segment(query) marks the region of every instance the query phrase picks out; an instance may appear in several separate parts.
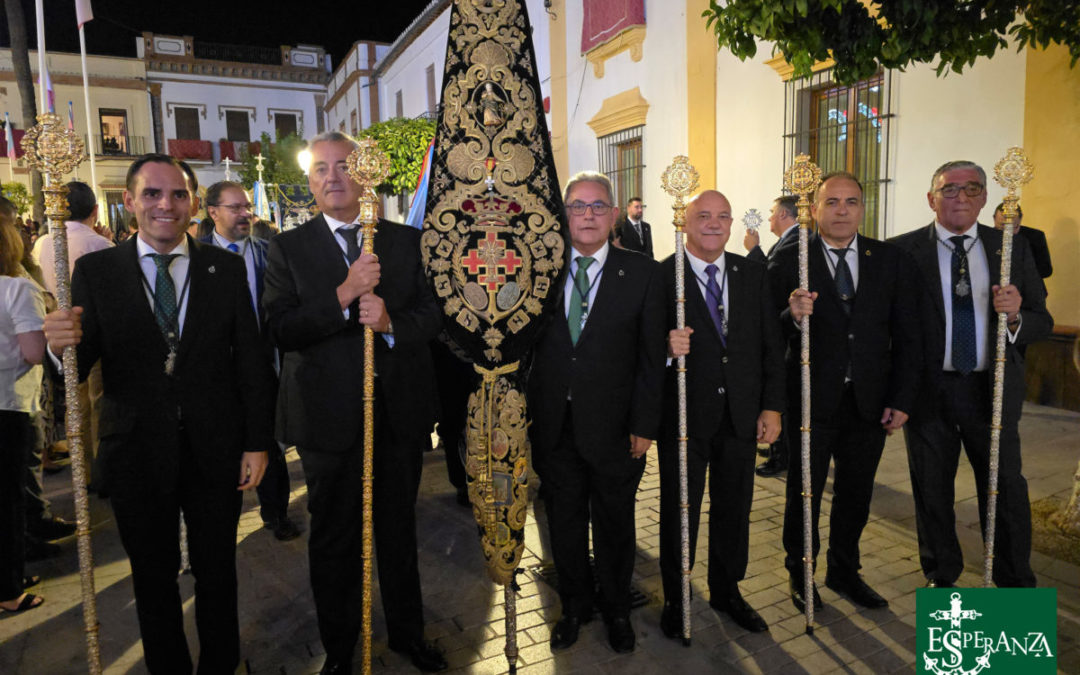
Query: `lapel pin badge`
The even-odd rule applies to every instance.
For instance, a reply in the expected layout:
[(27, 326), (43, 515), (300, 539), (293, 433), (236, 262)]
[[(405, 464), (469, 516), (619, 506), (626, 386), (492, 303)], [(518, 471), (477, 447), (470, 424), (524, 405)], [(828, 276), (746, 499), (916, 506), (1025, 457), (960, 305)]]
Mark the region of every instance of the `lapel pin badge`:
[(215, 273), (216, 270), (215, 266), (211, 266), (208, 268), (208, 272), (212, 274)]
[(620, 269), (618, 272), (618, 276), (622, 277), (626, 275), (625, 274), (624, 270)]
[(870, 250), (866, 250), (864, 255), (868, 257), (871, 256), (871, 252)]
[(732, 271), (737, 272), (738, 272), (738, 267), (737, 265), (733, 265), (732, 267)]

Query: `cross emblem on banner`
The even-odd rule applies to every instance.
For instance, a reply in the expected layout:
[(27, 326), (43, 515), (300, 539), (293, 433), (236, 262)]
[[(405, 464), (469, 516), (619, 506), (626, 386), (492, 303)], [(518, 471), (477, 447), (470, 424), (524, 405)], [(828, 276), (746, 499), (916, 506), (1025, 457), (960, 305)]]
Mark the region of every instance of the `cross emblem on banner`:
[(493, 294), (498, 291), (499, 287), (506, 282), (506, 274), (514, 274), (523, 263), (514, 250), (507, 250), (505, 242), (499, 238), (495, 232), (488, 232), (485, 239), (481, 240), (476, 248), (470, 250), (467, 257), (461, 258), (461, 263), (471, 275), (479, 275), (478, 281), (481, 285), (485, 285), (489, 293)]

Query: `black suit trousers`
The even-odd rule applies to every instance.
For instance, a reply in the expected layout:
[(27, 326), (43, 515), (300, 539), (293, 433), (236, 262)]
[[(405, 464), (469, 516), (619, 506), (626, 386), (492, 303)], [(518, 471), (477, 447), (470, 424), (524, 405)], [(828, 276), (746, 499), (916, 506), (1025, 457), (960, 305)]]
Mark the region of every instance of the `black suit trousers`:
[[(912, 416), (905, 428), (916, 515), (921, 565), (926, 578), (953, 584), (963, 570), (962, 551), (956, 534), (954, 484), (962, 444), (975, 475), (981, 526), (985, 534), (990, 441), (991, 383), (986, 373), (976, 372), (966, 376), (945, 371), (937, 399), (942, 403), (940, 409)], [(999, 448), (999, 469), (993, 581), (998, 587), (1035, 587), (1036, 579), (1030, 566), (1031, 534), (1031, 515), (1027, 483), (1021, 472), (1020, 443), (1016, 421), (1003, 420)]]
[(31, 436), (30, 414), (9, 410), (0, 410), (0, 600), (5, 601), (16, 599), (23, 593), (25, 532), (26, 528), (25, 508), (27, 497), (24, 483)]
[[(352, 448), (342, 453), (329, 453), (298, 447), (308, 488), (308, 509), (311, 516), (309, 538), (309, 558), (311, 581), (322, 642), (329, 657), (345, 660), (351, 659), (361, 630), (362, 608), (362, 516), (363, 436), (361, 432)], [(405, 643), (423, 637), (423, 620), (416, 538), (415, 506), (422, 469), (422, 456), (426, 437), (395, 438), (377, 392), (375, 404), (375, 428), (373, 525), (379, 584), (389, 639), (393, 643)]]
[[(630, 608), (630, 588), (636, 550), (635, 497), (645, 465), (645, 458), (629, 459), (629, 437), (624, 448), (613, 449), (583, 448), (574, 438), (571, 408), (568, 402), (559, 440), (549, 453), (536, 458), (536, 467), (545, 487), (545, 501), (552, 552), (558, 577), (559, 591), (564, 616), (575, 615), (584, 618), (591, 615), (594, 601), (593, 593), (597, 581), (600, 590), (599, 607), (606, 618), (628, 617)], [(587, 461), (583, 453), (627, 452), (627, 461), (607, 463)], [(589, 566), (589, 521), (592, 525), (593, 550), (597, 577), (595, 581)]]
[(189, 558), (196, 585), (196, 623), (200, 648), (197, 672), (201, 674), (232, 673), (240, 661), (237, 586), (235, 558), (237, 527), (242, 504), (242, 493), (233, 485), (205, 481), (195, 465), (189, 445), (181, 432), (180, 472), (176, 488), (163, 493), (125, 489), (111, 494), (110, 498), (122, 543), (130, 559), (137, 611), (147, 669), (152, 673), (191, 674), (192, 663), (183, 629), (183, 613), (177, 580), (180, 567), (179, 522), (182, 513), (187, 529)]
[(268, 464), (262, 480), (256, 489), (260, 505), (260, 514), (264, 524), (275, 525), (286, 517), (289, 503), (290, 487), (288, 468), (284, 448), (279, 446), (268, 448)]
[[(720, 597), (744, 578), (748, 561), (749, 535), (749, 517), (753, 496), (756, 442), (736, 437), (727, 419), (712, 438), (689, 438), (687, 445), (687, 474), (688, 480), (690, 565), (693, 569), (706, 471), (708, 467), (710, 503), (708, 531), (708, 587), (712, 596)], [(678, 443), (673, 437), (659, 444), (659, 461), (661, 494), (660, 511), (660, 565), (665, 601), (681, 604), (681, 579), (682, 575), (680, 509), (680, 484), (678, 464)]]
[[(834, 462), (833, 498), (830, 516), (829, 549), (827, 555), (829, 573), (843, 577), (856, 574), (860, 568), (859, 539), (868, 519), (876, 471), (884, 448), (885, 432), (878, 422), (865, 420), (859, 415), (852, 386), (846, 386), (836, 415), (829, 419), (812, 419), (810, 469), (812, 493), (812, 548), (815, 565), (820, 546), (818, 523), (822, 495), (828, 474), (830, 459)], [(782, 538), (785, 550), (785, 567), (795, 577), (801, 579), (804, 553), (801, 436), (798, 423), (788, 423), (789, 466), (786, 490), (786, 503)]]

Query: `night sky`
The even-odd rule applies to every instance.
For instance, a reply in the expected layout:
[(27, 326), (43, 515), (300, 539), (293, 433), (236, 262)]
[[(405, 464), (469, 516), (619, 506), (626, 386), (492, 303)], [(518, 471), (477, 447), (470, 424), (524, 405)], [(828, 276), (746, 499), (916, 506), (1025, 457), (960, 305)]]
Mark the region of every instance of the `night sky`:
[[(156, 2), (152, 0), (93, 0), (94, 19), (85, 26), (88, 53), (135, 57), (135, 37), (144, 31), (176, 35), (191, 35), (198, 41), (271, 47), (282, 45), (310, 44), (321, 45), (332, 55), (335, 69), (354, 41), (367, 39), (391, 43), (431, 0), (376, 0), (284, 2), (240, 0), (185, 0), (181, 2)], [(73, 0), (44, 0), (47, 49), (78, 53), (79, 45)], [(31, 49), (36, 47), (34, 0), (22, 0)], [(6, 14), (0, 12), (0, 46), (10, 46)]]

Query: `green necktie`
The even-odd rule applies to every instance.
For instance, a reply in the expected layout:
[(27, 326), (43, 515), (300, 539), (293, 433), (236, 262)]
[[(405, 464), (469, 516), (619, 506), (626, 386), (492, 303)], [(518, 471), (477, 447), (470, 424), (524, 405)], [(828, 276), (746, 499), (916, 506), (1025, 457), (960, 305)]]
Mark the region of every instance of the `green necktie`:
[(588, 267), (595, 261), (592, 257), (580, 256), (576, 259), (578, 265), (571, 293), (570, 306), (567, 318), (572, 344), (576, 346), (582, 330), (584, 322), (587, 318), (588, 312), (588, 298), (590, 286), (587, 271)]
[(178, 307), (177, 302), (175, 284), (169, 272), (169, 268), (173, 260), (180, 256), (176, 254), (152, 254), (157, 269), (154, 296), (154, 310), (155, 318), (170, 348), (175, 350), (179, 343)]

